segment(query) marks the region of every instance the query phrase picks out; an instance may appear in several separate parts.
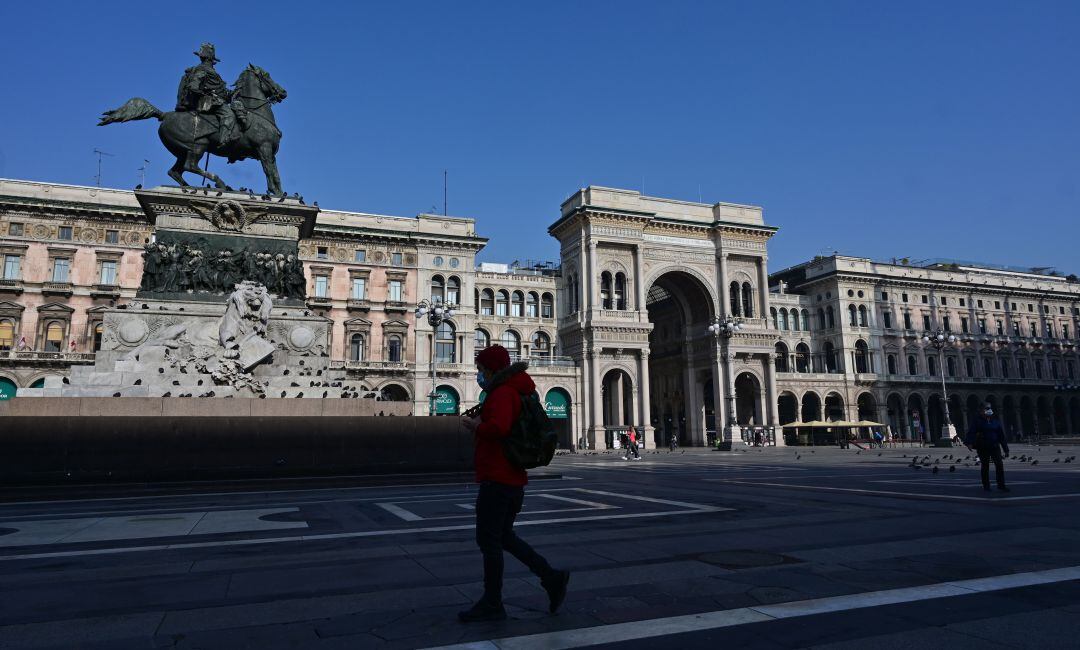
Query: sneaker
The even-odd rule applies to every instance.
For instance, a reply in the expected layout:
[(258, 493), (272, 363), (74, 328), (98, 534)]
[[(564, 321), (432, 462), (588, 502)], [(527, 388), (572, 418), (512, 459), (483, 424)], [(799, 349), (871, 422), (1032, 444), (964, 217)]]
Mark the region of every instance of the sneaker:
[(479, 601), (470, 609), (458, 613), (459, 620), (464, 623), (494, 621), (506, 620), (507, 616), (504, 606), (500, 604), (496, 606), (491, 605), (483, 601)]
[(542, 581), (542, 585), (549, 597), (549, 612), (553, 614), (558, 610), (565, 598), (570, 574), (568, 571), (556, 571), (551, 575), (549, 579)]

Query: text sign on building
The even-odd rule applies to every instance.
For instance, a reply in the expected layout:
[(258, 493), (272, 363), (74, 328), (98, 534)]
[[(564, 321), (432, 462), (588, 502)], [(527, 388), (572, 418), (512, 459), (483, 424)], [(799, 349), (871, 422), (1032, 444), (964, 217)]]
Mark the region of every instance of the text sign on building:
[(17, 389), (14, 383), (6, 379), (0, 378), (0, 401), (8, 400), (16, 396)]
[(549, 418), (554, 419), (567, 419), (569, 416), (569, 406), (567, 397), (562, 391), (555, 389), (548, 392), (545, 401), (545, 409)]
[(435, 414), (456, 414), (458, 407), (458, 399), (455, 393), (450, 389), (446, 387), (441, 387), (436, 391), (435, 408)]

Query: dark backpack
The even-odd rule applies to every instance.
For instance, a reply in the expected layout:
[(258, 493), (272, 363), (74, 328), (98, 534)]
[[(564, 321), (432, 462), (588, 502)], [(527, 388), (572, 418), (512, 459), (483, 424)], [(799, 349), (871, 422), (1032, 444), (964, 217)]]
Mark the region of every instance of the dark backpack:
[(504, 454), (511, 464), (522, 469), (530, 469), (541, 466), (547, 466), (553, 458), (557, 442), (557, 435), (538, 394), (535, 392), (521, 396), (521, 410), (519, 416), (512, 425), (509, 436), (503, 440)]

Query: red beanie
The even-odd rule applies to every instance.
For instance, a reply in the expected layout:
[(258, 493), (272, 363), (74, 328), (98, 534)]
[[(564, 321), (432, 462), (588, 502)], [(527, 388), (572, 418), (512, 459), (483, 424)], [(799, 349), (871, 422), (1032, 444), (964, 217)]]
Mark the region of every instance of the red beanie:
[(476, 357), (476, 363), (483, 366), (493, 372), (497, 372), (506, 368), (511, 364), (510, 356), (507, 350), (500, 345), (495, 344), (479, 352)]

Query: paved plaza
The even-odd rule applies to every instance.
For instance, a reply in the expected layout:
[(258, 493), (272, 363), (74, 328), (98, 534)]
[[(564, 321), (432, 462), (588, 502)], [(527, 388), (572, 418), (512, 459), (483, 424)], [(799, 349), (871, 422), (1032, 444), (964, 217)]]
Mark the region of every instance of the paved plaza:
[(1007, 468), (1011, 493), (983, 492), (967, 449), (899, 449), (771, 448), (729, 452), (700, 450), (648, 452), (641, 461), (623, 461), (616, 452), (563, 456), (532, 476), (519, 531), (556, 565), (573, 571), (567, 602), (556, 616), (547, 614), (545, 593), (523, 566), (508, 559), (506, 594), (508, 621), (462, 626), (455, 617), (480, 594), (481, 561), (471, 536), (475, 487), (456, 475), (382, 481), (334, 480), (47, 491), (6, 489), (0, 509), (0, 576), (5, 594), (0, 612), (0, 648), (190, 649), (363, 648), (716, 648), (912, 648), (1077, 647), (1080, 630), (1080, 464), (1080, 447), (1015, 447)]

